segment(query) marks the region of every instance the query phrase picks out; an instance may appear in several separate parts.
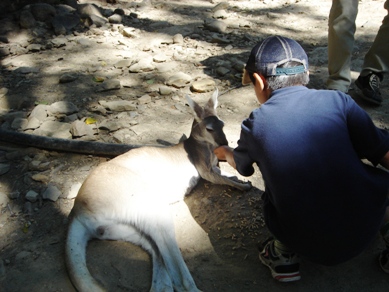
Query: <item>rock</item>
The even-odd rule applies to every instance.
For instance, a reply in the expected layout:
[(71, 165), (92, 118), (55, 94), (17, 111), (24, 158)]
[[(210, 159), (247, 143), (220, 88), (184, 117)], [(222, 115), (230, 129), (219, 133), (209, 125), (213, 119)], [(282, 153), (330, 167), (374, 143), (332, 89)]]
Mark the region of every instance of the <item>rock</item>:
[(50, 180), (50, 178), (46, 175), (38, 173), (39, 174), (35, 174), (31, 176), (31, 180), (32, 179), (35, 181), (41, 182), (47, 184)]
[(27, 46), (27, 50), (30, 52), (37, 52), (41, 50), (42, 49), (42, 45), (38, 44), (31, 44)]
[(226, 19), (227, 17), (227, 13), (224, 9), (220, 9), (220, 10), (215, 11), (213, 15), (214, 18), (219, 19)]
[(39, 128), (40, 124), (41, 126), (41, 121), (35, 117), (30, 117), (29, 116), (28, 121), (27, 125), (24, 128), (24, 130), (33, 130)]
[(44, 199), (46, 199), (54, 202), (58, 200), (58, 199), (61, 195), (62, 194), (60, 190), (54, 185), (53, 184), (49, 184), (49, 185), (45, 191), (43, 192), (42, 197)]
[(159, 89), (159, 93), (162, 95), (168, 95), (172, 93), (173, 91), (174, 90), (170, 87), (166, 86), (160, 86)]
[(82, 121), (78, 120), (76, 120), (71, 124), (71, 128), (70, 131), (73, 137), (94, 136), (95, 132), (93, 128), (96, 126), (92, 125), (89, 125)]
[(34, 27), (36, 24), (35, 18), (34, 17), (30, 11), (30, 10), (25, 9), (21, 11), (20, 16), (19, 22), (21, 27), (24, 28), (28, 29)]
[(67, 139), (71, 139), (72, 137), (70, 131), (71, 125), (67, 123), (64, 123), (56, 121), (46, 121), (42, 123), (42, 124), (39, 128), (33, 131), (33, 134), (38, 135), (51, 137)]
[(75, 81), (78, 77), (77, 75), (69, 73), (64, 73), (66, 74), (61, 75), (59, 79), (59, 83), (67, 83)]
[(109, 24), (110, 23), (117, 24), (122, 23), (122, 15), (116, 14), (111, 15), (113, 16), (108, 17)]
[(122, 32), (123, 36), (131, 38), (135, 38), (137, 35), (134, 29), (129, 27), (127, 27), (123, 29)]
[(33, 203), (36, 202), (39, 195), (38, 193), (32, 190), (31, 190), (27, 192), (25, 196), (25, 199), (28, 200), (28, 201)]
[(225, 1), (226, 2), (221, 2), (216, 5), (212, 8), (213, 9), (211, 10), (215, 12), (219, 10), (224, 10), (228, 8), (229, 7), (229, 3)]
[(22, 130), (26, 129), (26, 128), (28, 124), (28, 120), (24, 118), (18, 118), (16, 119), (12, 122), (11, 127), (14, 130)]
[(173, 43), (176, 44), (182, 44), (184, 43), (184, 39), (182, 34), (177, 34), (173, 36)]
[(169, 77), (167, 81), (167, 84), (173, 86), (177, 88), (181, 88), (186, 86), (192, 79), (191, 76), (188, 75), (182, 72), (179, 72)]
[(215, 32), (222, 33), (226, 32), (227, 28), (227, 24), (225, 22), (218, 20), (214, 20), (216, 21), (206, 22), (205, 23), (205, 27), (209, 30)]
[(14, 200), (14, 199), (18, 199), (20, 195), (20, 192), (16, 191), (14, 192), (8, 193), (8, 195), (9, 199)]
[(35, 3), (37, 4), (32, 4), (30, 8), (31, 12), (35, 19), (35, 20), (43, 22), (49, 22), (49, 24), (56, 13), (56, 12), (55, 8), (49, 4), (43, 3)]
[(200, 92), (200, 93), (212, 91), (215, 89), (215, 81), (211, 79), (200, 79), (202, 80), (194, 81), (191, 86), (191, 90), (195, 92)]
[(108, 21), (106, 18), (95, 15), (91, 15), (89, 18), (92, 22), (92, 23), (98, 27), (101, 27), (105, 25)]
[(221, 76), (224, 76), (230, 72), (230, 69), (220, 66), (221, 67), (217, 67), (216, 69), (216, 73)]
[(81, 4), (79, 5), (78, 6), (78, 11), (82, 19), (83, 18), (87, 18), (93, 15), (100, 16), (98, 17), (103, 17), (103, 16), (97, 6), (93, 4)]
[(178, 67), (177, 62), (173, 61), (173, 62), (162, 63), (156, 64), (155, 68), (158, 72), (163, 73), (175, 70)]
[(148, 72), (153, 70), (154, 68), (154, 64), (153, 66), (151, 57), (149, 58), (141, 59), (140, 61), (134, 64), (129, 68), (129, 72), (134, 73)]
[(31, 118), (35, 118), (40, 121), (44, 121), (46, 119), (47, 115), (47, 109), (50, 107), (47, 105), (39, 104), (32, 110), (30, 114), (29, 119)]
[(123, 59), (125, 60), (121, 60), (117, 62), (114, 66), (115, 66), (115, 68), (121, 69), (126, 68), (131, 66), (132, 62), (132, 60), (128, 59)]
[(144, 95), (139, 98), (138, 99), (139, 104), (146, 104), (150, 103), (152, 99), (151, 100), (151, 96), (147, 95)]
[(51, 42), (54, 46), (58, 48), (59, 47), (66, 46), (67, 42), (67, 39), (63, 37), (57, 37), (53, 39), (52, 38)]
[(67, 30), (71, 30), (78, 26), (80, 22), (80, 19), (78, 15), (71, 13), (66, 13), (68, 14), (59, 15), (55, 16), (52, 23), (55, 28), (55, 25), (62, 26)]
[(131, 101), (120, 100), (118, 101), (99, 101), (100, 104), (104, 107), (110, 110), (115, 111), (119, 111), (117, 112), (124, 111), (133, 111), (137, 109), (135, 102)]
[(116, 90), (121, 88), (121, 83), (119, 79), (109, 79), (107, 80), (106, 80), (102, 83), (100, 88), (96, 91), (100, 92), (112, 90)]
[(118, 130), (119, 128), (120, 130), (120, 126), (117, 122), (110, 120), (105, 120), (99, 125), (99, 129), (106, 130), (110, 132), (113, 132)]
[(164, 54), (160, 54), (162, 53), (158, 54), (153, 57), (153, 61), (159, 63), (161, 63), (166, 62), (167, 58), (168, 57)]
[(79, 111), (78, 107), (73, 104), (73, 103), (65, 101), (59, 101), (50, 105), (47, 110), (50, 113), (55, 115), (60, 114), (62, 114), (69, 115)]
[(33, 73), (37, 73), (39, 72), (39, 68), (35, 67), (30, 67), (24, 66), (26, 67), (20, 67), (15, 70), (16, 73), (27, 74)]

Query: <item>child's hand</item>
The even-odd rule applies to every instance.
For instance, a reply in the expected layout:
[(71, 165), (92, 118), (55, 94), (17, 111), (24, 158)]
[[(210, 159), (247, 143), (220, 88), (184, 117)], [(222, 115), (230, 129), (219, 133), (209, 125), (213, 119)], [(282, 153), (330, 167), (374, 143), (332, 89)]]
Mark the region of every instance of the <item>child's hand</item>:
[(217, 157), (219, 161), (227, 161), (232, 167), (236, 169), (236, 165), (234, 160), (233, 151), (234, 149), (228, 146), (220, 146), (214, 150), (214, 152)]
[(215, 149), (214, 148), (214, 153), (217, 157), (219, 161), (225, 161), (227, 160), (226, 156), (228, 155), (225, 153), (231, 151), (230, 147), (226, 146), (221, 146)]

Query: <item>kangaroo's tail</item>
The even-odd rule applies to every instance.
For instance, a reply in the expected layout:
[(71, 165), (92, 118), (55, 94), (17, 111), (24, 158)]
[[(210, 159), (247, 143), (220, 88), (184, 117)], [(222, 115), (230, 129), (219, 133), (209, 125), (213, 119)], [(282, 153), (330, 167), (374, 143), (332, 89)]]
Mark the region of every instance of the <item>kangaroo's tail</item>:
[(86, 249), (88, 242), (91, 238), (91, 234), (85, 226), (79, 221), (77, 217), (73, 217), (70, 221), (66, 243), (66, 247), (65, 252), (66, 262), (68, 273), (73, 284), (79, 292), (100, 292), (105, 291), (91, 275), (86, 265)]

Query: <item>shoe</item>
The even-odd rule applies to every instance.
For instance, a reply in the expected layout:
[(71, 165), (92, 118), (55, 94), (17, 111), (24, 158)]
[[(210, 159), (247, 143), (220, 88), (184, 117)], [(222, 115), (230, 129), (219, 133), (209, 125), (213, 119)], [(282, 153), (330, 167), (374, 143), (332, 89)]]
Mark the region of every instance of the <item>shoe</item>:
[(379, 264), (382, 269), (384, 272), (389, 274), (389, 248), (385, 249), (387, 250), (382, 251), (380, 255), (379, 256)]
[(265, 242), (263, 250), (259, 254), (259, 258), (263, 264), (269, 268), (271, 272), (273, 278), (281, 282), (291, 282), (296, 281), (301, 279), (299, 268), (299, 261), (295, 253), (287, 254), (277, 254), (274, 248), (274, 240), (270, 239)]
[(366, 100), (367, 101), (376, 105), (380, 105), (383, 101), (379, 87), (382, 77), (378, 74), (372, 73), (368, 75), (363, 77), (359, 76), (357, 80), (355, 81), (356, 89), (359, 89), (360, 92), (358, 92), (362, 99)]

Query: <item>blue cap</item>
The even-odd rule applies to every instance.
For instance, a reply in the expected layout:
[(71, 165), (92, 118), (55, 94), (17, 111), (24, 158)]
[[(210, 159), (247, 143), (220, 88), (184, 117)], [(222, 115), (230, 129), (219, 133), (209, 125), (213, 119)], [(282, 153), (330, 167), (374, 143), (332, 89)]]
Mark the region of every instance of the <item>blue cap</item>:
[[(280, 36), (272, 36), (267, 38), (253, 48), (250, 55), (245, 68), (248, 71), (252, 73), (260, 73), (266, 77), (270, 76), (293, 75), (303, 73), (308, 71), (308, 57), (301, 45), (292, 39)], [(289, 61), (294, 61), (301, 64), (294, 67), (286, 68), (280, 68), (279, 66)]]

